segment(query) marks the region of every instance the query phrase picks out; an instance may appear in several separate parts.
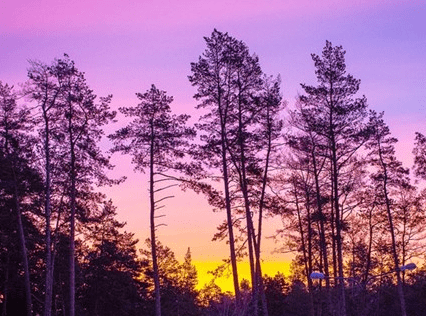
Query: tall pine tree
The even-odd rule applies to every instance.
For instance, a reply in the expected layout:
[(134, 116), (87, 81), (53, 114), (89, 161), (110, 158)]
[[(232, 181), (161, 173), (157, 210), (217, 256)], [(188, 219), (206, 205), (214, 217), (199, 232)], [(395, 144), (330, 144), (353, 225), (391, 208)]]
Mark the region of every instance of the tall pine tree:
[(188, 141), (195, 137), (195, 130), (186, 126), (189, 115), (172, 115), (170, 105), (173, 100), (166, 92), (158, 89), (153, 84), (150, 90), (144, 93), (137, 93), (137, 97), (141, 102), (135, 107), (124, 107), (119, 109), (123, 114), (134, 119), (128, 125), (109, 136), (115, 143), (114, 151), (119, 151), (125, 154), (130, 154), (136, 170), (140, 171), (149, 170), (149, 184), (151, 247), (153, 270), (153, 275), (155, 287), (155, 316), (161, 316), (161, 303), (159, 269), (157, 255), (157, 237), (156, 233), (157, 225), (155, 221), (157, 208), (161, 207), (160, 202), (172, 196), (166, 196), (158, 199), (159, 192), (171, 186), (157, 187), (164, 181), (176, 179), (173, 174), (167, 172), (173, 172), (190, 171), (182, 160), (190, 147)]

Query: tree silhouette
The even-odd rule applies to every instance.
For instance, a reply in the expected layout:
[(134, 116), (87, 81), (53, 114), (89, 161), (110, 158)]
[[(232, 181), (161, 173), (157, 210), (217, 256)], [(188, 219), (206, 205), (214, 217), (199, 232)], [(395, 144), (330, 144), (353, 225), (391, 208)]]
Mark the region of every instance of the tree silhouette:
[[(201, 311), (199, 306), (198, 297), (198, 292), (195, 288), (197, 284), (197, 272), (191, 261), (191, 254), (189, 248), (182, 264), (178, 262), (173, 251), (168, 247), (163, 245), (157, 240), (156, 249), (161, 297), (162, 315), (168, 316), (177, 315), (185, 315), (192, 316), (200, 315)], [(145, 263), (144, 268), (144, 277), (148, 278), (148, 281), (152, 288), (156, 286), (152, 284), (153, 273), (154, 275), (151, 249), (151, 241), (147, 238), (146, 243), (148, 249), (142, 249), (141, 252), (143, 256), (142, 259)]]
[(41, 155), (44, 162), (43, 174), (44, 182), (44, 205), (45, 227), (45, 246), (46, 252), (45, 267), (45, 287), (44, 316), (51, 316), (52, 302), (53, 279), (54, 263), (52, 257), (52, 238), (51, 225), (52, 203), (52, 156), (54, 156), (54, 150), (52, 143), (56, 136), (54, 132), (57, 118), (59, 118), (58, 99), (61, 92), (60, 87), (61, 77), (55, 77), (52, 72), (51, 67), (40, 62), (30, 61), (31, 66), (28, 71), (28, 79), (24, 92), (32, 101), (36, 102), (38, 110), (40, 114), (40, 126), (38, 130), (43, 153)]
[[(281, 124), (280, 120), (274, 122), (281, 107), (281, 98), (279, 90), (279, 80), (264, 78), (257, 55), (250, 54), (247, 44), (215, 29), (211, 36), (204, 38), (208, 47), (196, 63), (191, 63), (192, 74), (188, 79), (198, 89), (194, 97), (202, 102), (196, 107), (210, 110), (201, 117), (197, 127), (203, 132), (199, 155), (205, 165), (211, 169), (219, 169), (223, 179), (224, 195), (221, 199), (222, 203), (219, 207), (226, 209), (226, 226), (220, 226), (220, 235), (227, 233), (229, 239), (231, 264), (233, 272), (234, 289), (238, 307), (241, 303), (236, 260), (238, 254), (235, 247), (233, 210), (245, 218), (246, 226), (245, 230), (252, 284), (252, 305), (254, 316), (258, 313), (257, 299), (262, 280), (260, 264), (260, 230), (257, 235), (252, 215), (255, 209), (259, 210), (259, 224), (257, 228), (261, 229), (268, 170), (273, 141), (278, 137)], [(267, 315), (267, 303), (263, 300), (263, 311)]]
[[(193, 86), (197, 86), (197, 92), (193, 97), (201, 102), (196, 108), (207, 108), (211, 111), (200, 118), (200, 123), (196, 126), (199, 130), (206, 133), (200, 137), (205, 144), (201, 148), (201, 153), (199, 157), (205, 161), (210, 167), (219, 168), (223, 177), (224, 193), (224, 201), (223, 205), (226, 210), (226, 221), (229, 241), (231, 265), (232, 266), (234, 290), (238, 307), (241, 303), (237, 266), (237, 260), (234, 236), (233, 219), (231, 207), (230, 179), (229, 170), (229, 157), (227, 151), (227, 140), (231, 135), (231, 131), (228, 125), (235, 119), (231, 115), (234, 105), (231, 101), (230, 88), (232, 71), (229, 46), (237, 41), (227, 34), (214, 30), (211, 37), (205, 37), (207, 48), (197, 62), (191, 64), (192, 75), (188, 78)], [(209, 157), (209, 159), (203, 159)]]
[(332, 46), (331, 42), (327, 41), (321, 56), (312, 53), (312, 58), (315, 64), (317, 78), (319, 85), (315, 87), (310, 85), (302, 84), (306, 95), (301, 95), (299, 101), (304, 104), (303, 111), (303, 116), (307, 121), (309, 128), (322, 138), (323, 146), (327, 147), (326, 156), (330, 166), (332, 206), (336, 234), (335, 234), (337, 258), (337, 267), (340, 291), (338, 309), (339, 315), (346, 315), (346, 311), (344, 291), (343, 241), (342, 232), (344, 227), (342, 201), (342, 195), (346, 186), (343, 182), (343, 171), (351, 165), (354, 155), (368, 139), (368, 131), (366, 127), (367, 105), (365, 97), (353, 99), (353, 96), (359, 91), (360, 80), (356, 79), (351, 75), (346, 73), (345, 52), (341, 46)]
[(33, 311), (32, 302), (32, 295), (30, 279), (30, 271), (27, 247), (27, 239), (24, 224), (27, 220), (24, 216), (25, 204), (33, 203), (37, 201), (37, 194), (42, 190), (41, 178), (37, 170), (32, 167), (34, 160), (34, 153), (30, 145), (35, 140), (29, 134), (33, 124), (29, 110), (25, 108), (19, 108), (16, 101), (17, 97), (12, 88), (6, 84), (4, 86), (0, 80), (0, 161), (2, 166), (0, 183), (1, 183), (2, 198), (4, 198), (4, 211), (7, 212), (6, 208), (10, 207), (10, 210), (16, 219), (12, 222), (17, 224), (17, 228), (24, 273), (25, 287), (26, 315), (31, 316)]
[(170, 185), (160, 188), (156, 188), (156, 184), (177, 178), (167, 174), (168, 171), (190, 171), (187, 165), (180, 160), (184, 157), (189, 147), (188, 140), (195, 138), (195, 130), (185, 125), (190, 115), (172, 115), (170, 107), (173, 98), (166, 95), (165, 91), (158, 90), (154, 85), (145, 94), (137, 93), (137, 97), (142, 102), (135, 107), (124, 107), (119, 109), (123, 114), (134, 119), (129, 125), (109, 136), (114, 142), (115, 146), (113, 150), (132, 155), (132, 163), (135, 164), (135, 169), (139, 171), (149, 170), (149, 178), (151, 249), (153, 268), (153, 275), (155, 287), (155, 316), (161, 316), (161, 302), (159, 272), (157, 259), (156, 238), (156, 230), (158, 226), (155, 222), (155, 211), (161, 207), (160, 202), (172, 196), (166, 196), (156, 200), (158, 192), (175, 185)]
[(405, 300), (403, 289), (400, 267), (400, 261), (397, 249), (397, 244), (395, 230), (394, 202), (391, 195), (398, 191), (410, 186), (408, 176), (409, 170), (402, 167), (402, 163), (396, 159), (394, 145), (398, 140), (390, 135), (390, 131), (388, 127), (384, 122), (383, 117), (383, 113), (378, 114), (374, 111), (371, 111), (370, 120), (372, 131), (372, 136), (366, 147), (371, 150), (369, 156), (371, 165), (375, 167), (375, 171), (372, 175), (373, 182), (376, 186), (376, 195), (381, 199), (381, 203), (386, 211), (389, 227), (389, 231), (391, 238), (392, 254), (397, 280), (397, 287), (401, 310), (403, 316), (407, 315)]
[(103, 155), (97, 144), (101, 139), (103, 133), (102, 126), (113, 120), (117, 113), (109, 111), (110, 96), (101, 99), (100, 105), (95, 102), (96, 97), (89, 88), (82, 72), (78, 70), (66, 54), (64, 59), (58, 59), (51, 71), (55, 77), (62, 78), (60, 86), (61, 92), (59, 97), (61, 113), (58, 130), (63, 138), (62, 141), (68, 148), (61, 148), (64, 162), (62, 169), (68, 176), (67, 182), (70, 214), (70, 284), (70, 316), (75, 316), (75, 223), (77, 208), (78, 190), (90, 190), (92, 185), (96, 180), (99, 185), (114, 183), (105, 176), (105, 169), (112, 169), (108, 157)]
[(122, 223), (115, 219), (116, 209), (111, 201), (104, 201), (101, 211), (86, 228), (85, 241), (88, 245), (88, 250), (84, 254), (84, 258), (81, 268), (83, 283), (77, 293), (81, 297), (80, 310), (86, 315), (134, 315), (138, 312), (147, 312), (147, 302), (142, 301), (147, 295), (147, 285), (139, 279), (142, 272), (142, 264), (137, 254), (136, 247), (137, 241), (132, 233), (121, 232), (126, 223)]
[[(102, 126), (114, 119), (116, 113), (109, 111), (110, 96), (101, 99), (99, 104), (95, 102), (96, 97), (89, 88), (82, 72), (78, 70), (66, 54), (63, 59), (55, 59), (51, 66), (38, 62), (31, 62), (31, 67), (28, 73), (29, 78), (25, 92), (37, 105), (38, 113), (43, 123), (40, 129), (40, 134), (43, 140), (43, 146), (45, 166), (45, 207), (46, 229), (46, 285), (45, 316), (51, 315), (53, 276), (54, 262), (52, 258), (51, 226), (52, 198), (53, 192), (57, 196), (63, 194), (60, 204), (65, 203), (69, 209), (70, 258), (70, 292), (70, 316), (75, 315), (75, 222), (79, 195), (85, 195), (82, 191), (92, 191), (94, 183), (101, 185), (115, 183), (105, 175), (105, 169), (112, 169), (108, 157), (103, 155), (98, 145), (103, 133)], [(52, 189), (52, 180), (55, 185)]]

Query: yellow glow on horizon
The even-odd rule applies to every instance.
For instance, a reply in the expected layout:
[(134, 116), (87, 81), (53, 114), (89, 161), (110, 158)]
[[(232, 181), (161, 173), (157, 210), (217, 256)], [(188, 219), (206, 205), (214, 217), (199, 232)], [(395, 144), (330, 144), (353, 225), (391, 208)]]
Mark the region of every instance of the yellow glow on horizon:
[[(198, 282), (197, 289), (201, 289), (213, 279), (212, 275), (207, 272), (213, 270), (223, 263), (222, 261), (199, 261), (193, 260), (192, 263), (196, 267), (198, 275)], [(283, 273), (287, 277), (290, 273), (290, 269), (291, 261), (266, 261), (262, 263), (262, 275), (275, 276), (279, 272)], [(224, 292), (228, 291), (234, 293), (234, 289), (232, 275), (231, 266), (225, 273), (225, 276), (218, 278), (215, 282)], [(248, 262), (240, 262), (237, 267), (238, 271), (239, 280), (240, 284), (243, 279), (250, 280), (250, 268)]]

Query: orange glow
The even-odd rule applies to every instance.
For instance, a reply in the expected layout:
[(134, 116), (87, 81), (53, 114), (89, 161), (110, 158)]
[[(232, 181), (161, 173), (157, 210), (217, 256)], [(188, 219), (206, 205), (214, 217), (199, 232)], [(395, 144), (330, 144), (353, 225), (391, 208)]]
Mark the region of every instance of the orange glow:
[[(212, 275), (207, 272), (213, 270), (224, 262), (218, 261), (191, 261), (195, 266), (197, 270), (198, 276), (198, 284), (197, 289), (202, 289), (205, 284), (209, 283), (212, 279)], [(267, 261), (262, 264), (262, 271), (264, 275), (275, 276), (279, 272), (283, 273), (287, 277), (290, 273), (290, 269), (291, 261)], [(228, 291), (234, 293), (233, 283), (232, 276), (232, 272), (230, 268), (229, 269), (227, 275), (223, 277), (217, 279), (215, 283), (225, 292)], [(238, 264), (238, 270), (240, 284), (242, 279), (250, 280), (250, 270), (248, 262), (243, 262)]]

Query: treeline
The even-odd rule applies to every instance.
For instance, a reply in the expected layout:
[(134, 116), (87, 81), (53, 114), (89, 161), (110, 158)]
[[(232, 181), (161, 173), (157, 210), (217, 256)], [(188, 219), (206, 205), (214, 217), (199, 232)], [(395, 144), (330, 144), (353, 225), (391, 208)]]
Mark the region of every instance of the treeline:
[[(395, 156), (394, 139), (381, 114), (368, 109), (366, 96), (358, 96), (360, 80), (347, 73), (344, 48), (326, 42), (321, 55), (312, 54), (318, 83), (314, 86), (302, 84), (303, 94), (298, 96), (294, 107), (286, 111), (280, 90), (280, 78), (263, 74), (257, 55), (250, 53), (245, 43), (215, 29), (210, 37), (205, 37), (206, 49), (191, 66), (189, 81), (196, 89), (197, 108), (202, 113), (197, 124), (188, 127), (189, 115), (176, 115), (171, 112), (172, 97), (154, 85), (144, 93), (137, 93), (138, 105), (118, 109), (130, 122), (108, 137), (113, 144), (108, 154), (100, 149), (104, 126), (116, 120), (117, 113), (110, 109), (112, 96), (97, 98), (87, 83), (84, 75), (67, 55), (48, 64), (31, 60), (27, 80), (19, 91), (0, 81), (0, 224), (1, 228), (0, 297), (2, 315), (256, 315), (424, 315), (425, 278), (420, 267), (413, 271), (412, 258), (423, 259), (426, 193), (417, 187), (426, 177), (426, 138), (417, 132), (414, 147), (416, 183), (412, 182), (409, 172)], [(213, 239), (227, 241), (231, 254), (212, 275), (219, 276), (229, 268), (233, 277), (234, 294), (224, 293), (213, 282), (196, 291), (197, 277), (189, 249), (182, 265), (177, 261), (172, 251), (157, 240), (159, 210), (172, 195), (166, 192), (176, 186), (203, 194), (213, 208), (224, 211), (225, 217)], [(130, 155), (136, 171), (146, 172), (149, 177), (149, 204), (150, 236), (140, 254), (136, 250), (137, 240), (115, 219), (116, 207), (98, 188), (104, 185), (119, 185), (126, 178), (110, 179), (108, 172), (112, 167), (109, 154), (115, 152)], [(293, 274), (290, 280), (279, 274), (273, 278), (263, 275), (261, 251), (263, 220), (267, 217), (280, 217), (284, 226), (277, 234), (284, 251), (294, 251)], [(241, 260), (249, 260), (250, 280), (240, 280), (236, 263)]]

